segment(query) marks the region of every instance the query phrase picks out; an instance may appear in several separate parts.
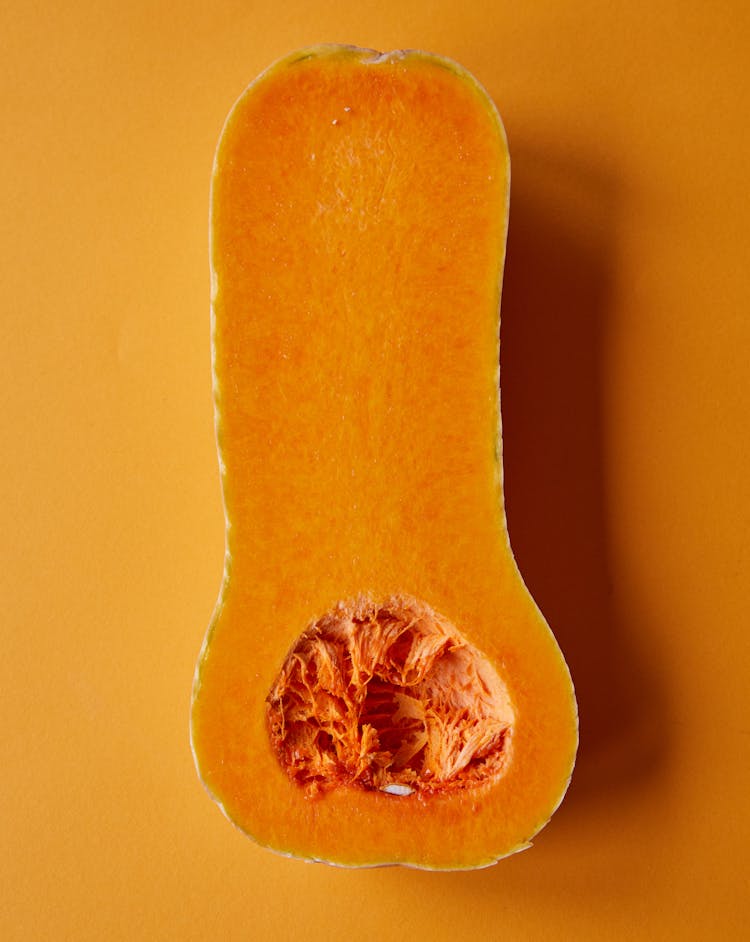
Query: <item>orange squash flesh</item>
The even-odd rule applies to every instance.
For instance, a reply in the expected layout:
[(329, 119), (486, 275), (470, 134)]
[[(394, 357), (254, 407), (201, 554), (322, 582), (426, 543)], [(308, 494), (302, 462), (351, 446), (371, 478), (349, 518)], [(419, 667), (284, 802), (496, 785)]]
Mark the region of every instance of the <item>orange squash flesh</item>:
[[(528, 845), (559, 804), (569, 782), (577, 745), (577, 711), (569, 672), (552, 634), (524, 585), (510, 550), (504, 513), (498, 382), (499, 302), (508, 214), (509, 160), (503, 127), (491, 101), (474, 79), (454, 63), (423, 53), (379, 53), (328, 45), (296, 54), (276, 64), (247, 89), (229, 115), (217, 152), (212, 184), (211, 240), (214, 389), (227, 532), (224, 581), (196, 671), (191, 718), (192, 745), (201, 780), (231, 821), (261, 844), (289, 855), (353, 866), (398, 863), (439, 870), (485, 866)], [(418, 669), (416, 637), (434, 653)], [(335, 696), (323, 662), (337, 664)], [(449, 725), (454, 739), (439, 739)]]

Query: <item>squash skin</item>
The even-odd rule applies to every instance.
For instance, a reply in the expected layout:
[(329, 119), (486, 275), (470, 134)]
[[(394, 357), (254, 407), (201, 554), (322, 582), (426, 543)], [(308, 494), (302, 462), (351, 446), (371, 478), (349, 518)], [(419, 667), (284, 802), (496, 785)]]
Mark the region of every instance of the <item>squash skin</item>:
[[(509, 161), (502, 123), (489, 97), (466, 71), (449, 60), (419, 52), (380, 54), (351, 47), (323, 46), (293, 54), (265, 71), (243, 94), (228, 117), (217, 152), (212, 185), (212, 344), (217, 431), (227, 532), (224, 581), (196, 668), (191, 717), (191, 741), (198, 772), (209, 793), (232, 822), (262, 845), (291, 856), (349, 866), (369, 866), (395, 863), (427, 869), (468, 869), (487, 866), (526, 847), (551, 816), (567, 790), (577, 749), (577, 711), (571, 678), (557, 644), (521, 579), (510, 548), (503, 504), (498, 372), (499, 305), (509, 200)], [(454, 115), (471, 114), (472, 127), (479, 163), (498, 178), (488, 193), (492, 203), (473, 254), (482, 261), (479, 328), (460, 338), (471, 369), (457, 375), (466, 396), (428, 404), (427, 413), (451, 421), (451, 408), (460, 420), (448, 430), (454, 439), (465, 423), (467, 448), (482, 437), (487, 446), (480, 460), (464, 465), (460, 447), (446, 458), (446, 476), (456, 487), (439, 489), (422, 511), (410, 551), (394, 549), (408, 515), (404, 507), (421, 499), (417, 474), (398, 506), (388, 504), (387, 491), (399, 478), (373, 472), (373, 465), (344, 450), (364, 441), (362, 416), (349, 416), (352, 435), (330, 436), (329, 397), (311, 396), (311, 409), (288, 400), (292, 387), (262, 372), (264, 357), (291, 359), (304, 371), (306, 330), (326, 333), (356, 361), (363, 351), (338, 326), (313, 317), (294, 337), (294, 321), (266, 331), (261, 317), (253, 328), (231, 326), (232, 311), (255, 309), (246, 296), (232, 297), (228, 285), (244, 269), (230, 260), (243, 254), (232, 240), (230, 169), (239, 159), (226, 141), (241, 141), (253, 107), (256, 131), (278, 119), (279, 107), (257, 117), (262, 93), (284, 97), (284, 81), (296, 69), (308, 68), (310, 84), (337, 70), (340, 77), (380, 69), (418, 79), (424, 88), (462, 99)], [(423, 598), (456, 623), (501, 671), (519, 713), (511, 769), (498, 783), (475, 790), (421, 800), (341, 787), (312, 802), (282, 771), (270, 747), (261, 707), (285, 654), (308, 623), (340, 600), (364, 591), (381, 595), (404, 591)], [(275, 475), (294, 456), (277, 421), (281, 402), (292, 425), (296, 408), (307, 422), (319, 421), (324, 445), (351, 460), (351, 478), (375, 477), (381, 483), (359, 491), (329, 468), (309, 490), (291, 494), (290, 507), (282, 507), (256, 456), (264, 433)], [(372, 545), (358, 554), (330, 529), (330, 517), (314, 508), (328, 501), (352, 509), (363, 496), (370, 502), (361, 522), (350, 518), (355, 546)], [(233, 361), (253, 345), (263, 353), (233, 373)], [(421, 452), (437, 460), (441, 441), (427, 434)], [(425, 331), (393, 339), (387, 353), (412, 348), (407, 344)], [(243, 421), (268, 426), (246, 442)], [(439, 553), (424, 552), (431, 534), (442, 534)], [(434, 362), (438, 349), (410, 360), (412, 367)], [(385, 407), (383, 388), (373, 394), (372, 407)], [(448, 318), (441, 337), (452, 338), (457, 328)], [(408, 404), (391, 388), (397, 412)], [(256, 173), (268, 154), (252, 154)], [(271, 537), (279, 528), (288, 535), (282, 542)], [(354, 362), (354, 379), (367, 374)], [(469, 349), (475, 332), (483, 338)]]

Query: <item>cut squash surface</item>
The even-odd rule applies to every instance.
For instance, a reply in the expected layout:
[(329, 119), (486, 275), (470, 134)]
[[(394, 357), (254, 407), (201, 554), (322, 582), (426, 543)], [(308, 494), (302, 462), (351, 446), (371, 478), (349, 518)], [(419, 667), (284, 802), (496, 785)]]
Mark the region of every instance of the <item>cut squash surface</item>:
[(509, 546), (503, 504), (498, 375), (499, 302), (508, 214), (509, 162), (505, 136), (494, 106), (473, 77), (451, 62), (422, 53), (388, 54), (330, 45), (295, 54), (272, 67), (248, 88), (229, 115), (216, 153), (211, 200), (212, 337), (217, 429), (227, 530), (224, 582), (196, 670), (191, 721), (192, 745), (201, 779), (229, 818), (256, 841), (286, 854), (353, 866), (398, 863), (443, 870), (483, 866), (524, 847), (549, 818), (568, 787), (577, 743), (577, 714), (570, 676), (556, 642), (521, 580)]

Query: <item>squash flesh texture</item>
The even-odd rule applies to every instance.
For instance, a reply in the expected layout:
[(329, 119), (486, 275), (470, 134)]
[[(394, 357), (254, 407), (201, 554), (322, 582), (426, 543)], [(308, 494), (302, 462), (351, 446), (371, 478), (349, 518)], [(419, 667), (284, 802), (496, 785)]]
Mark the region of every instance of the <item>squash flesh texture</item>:
[[(346, 59), (295, 63), (278, 81), (261, 86), (243, 116), (248, 130), (227, 142), (221, 175), (215, 180), (214, 262), (219, 278), (215, 335), (221, 435), (226, 469), (225, 501), (231, 522), (230, 547), (235, 562), (248, 558), (245, 542), (254, 538), (276, 578), (296, 538), (306, 553), (316, 546), (327, 556), (335, 533), (345, 562), (381, 554), (377, 535), (386, 532), (406, 550), (420, 548), (427, 537), (438, 545), (445, 538), (466, 541), (465, 516), (499, 519), (496, 487), (498, 257), (502, 257), (507, 175), (488, 116), (477, 112), (470, 86), (455, 88), (455, 76), (435, 66), (426, 72), (410, 59), (352, 69)], [(476, 317), (489, 300), (492, 316)], [(234, 551), (234, 537), (243, 540), (242, 551)]]
[[(370, 53), (328, 50), (274, 67), (243, 96), (227, 123), (217, 155), (212, 194), (213, 341), (217, 427), (228, 532), (225, 582), (199, 665), (192, 714), (192, 744), (204, 783), (232, 820), (262, 843), (293, 854), (352, 864), (404, 862), (433, 867), (477, 866), (517, 849), (545, 823), (564, 791), (574, 758), (577, 734), (572, 686), (558, 647), (518, 576), (506, 538), (498, 434), (498, 307), (507, 219), (508, 155), (495, 109), (472, 79), (418, 53), (374, 61)], [(514, 708), (513, 761), (493, 786), (415, 801), (359, 789), (337, 788), (313, 804), (281, 768), (268, 736), (264, 702), (290, 649), (306, 626), (344, 598), (415, 596), (443, 615), (498, 668)]]

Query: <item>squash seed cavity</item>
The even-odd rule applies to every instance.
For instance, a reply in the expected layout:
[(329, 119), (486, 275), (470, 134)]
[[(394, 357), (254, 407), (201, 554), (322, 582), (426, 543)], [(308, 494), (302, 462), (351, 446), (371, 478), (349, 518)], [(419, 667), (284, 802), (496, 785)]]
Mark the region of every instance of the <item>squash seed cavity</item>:
[(419, 600), (397, 595), (377, 604), (367, 597), (342, 603), (307, 627), (290, 651), (265, 702), (270, 741), (284, 771), (311, 796), (344, 785), (379, 791), (399, 799), (422, 793), (437, 793), (489, 784), (503, 774), (509, 763), (514, 715), (507, 688), (490, 662), (448, 621)]

